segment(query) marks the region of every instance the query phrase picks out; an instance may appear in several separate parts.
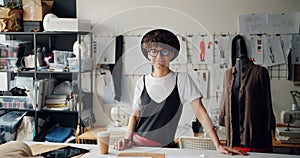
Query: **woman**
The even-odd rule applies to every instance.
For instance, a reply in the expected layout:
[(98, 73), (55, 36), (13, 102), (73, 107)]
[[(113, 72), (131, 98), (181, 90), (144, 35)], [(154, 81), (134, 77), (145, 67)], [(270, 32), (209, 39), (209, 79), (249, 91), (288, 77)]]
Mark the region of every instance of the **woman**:
[(170, 62), (177, 57), (180, 49), (180, 44), (176, 36), (172, 32), (162, 29), (157, 29), (149, 32), (142, 38), (141, 48), (144, 55), (150, 62), (153, 68), (153, 70), (151, 74), (141, 77), (137, 82), (133, 102), (133, 112), (129, 120), (128, 127), (128, 131), (124, 139), (121, 140), (114, 144), (114, 148), (118, 150), (124, 150), (134, 145), (141, 146), (172, 147), (177, 127), (182, 111), (183, 103), (187, 101), (191, 104), (197, 117), (212, 139), (218, 151), (230, 155), (234, 153), (245, 155), (246, 153), (232, 148), (221, 145), (212, 123), (201, 101), (202, 97), (201, 93), (187, 73), (176, 73), (170, 70), (169, 67)]

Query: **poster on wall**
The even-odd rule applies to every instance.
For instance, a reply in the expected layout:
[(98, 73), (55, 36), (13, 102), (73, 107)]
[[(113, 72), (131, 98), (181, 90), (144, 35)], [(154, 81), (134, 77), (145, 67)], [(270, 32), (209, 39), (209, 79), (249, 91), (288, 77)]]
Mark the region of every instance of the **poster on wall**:
[(195, 64), (212, 64), (214, 59), (213, 48), (213, 36), (203, 35), (194, 35), (191, 40), (192, 48), (192, 63)]

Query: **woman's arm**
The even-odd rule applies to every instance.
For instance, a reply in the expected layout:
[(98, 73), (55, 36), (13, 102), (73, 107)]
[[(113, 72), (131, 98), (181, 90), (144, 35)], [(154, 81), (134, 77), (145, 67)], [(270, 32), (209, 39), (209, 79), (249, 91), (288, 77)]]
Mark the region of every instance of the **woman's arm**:
[(207, 132), (219, 152), (224, 153), (228, 155), (232, 155), (234, 153), (242, 155), (246, 155), (246, 153), (244, 152), (230, 147), (224, 146), (220, 143), (219, 139), (213, 124), (205, 108), (202, 103), (201, 99), (199, 98), (197, 99), (196, 99), (191, 103), (193, 108), (195, 112), (195, 114), (198, 119)]
[(119, 150), (124, 150), (131, 147), (132, 145), (133, 147), (133, 140), (132, 142), (133, 137), (133, 133), (137, 122), (138, 120), (140, 111), (138, 110), (134, 110), (132, 113), (132, 114), (129, 119), (128, 125), (127, 132), (124, 139), (120, 140), (114, 144), (114, 149)]

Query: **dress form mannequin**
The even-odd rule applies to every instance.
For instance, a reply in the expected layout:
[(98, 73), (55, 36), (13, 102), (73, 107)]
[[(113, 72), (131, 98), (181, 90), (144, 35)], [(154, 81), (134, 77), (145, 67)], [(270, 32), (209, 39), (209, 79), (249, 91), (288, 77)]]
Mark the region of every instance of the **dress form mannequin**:
[(275, 117), (273, 112), (270, 85), (270, 80), (268, 70), (264, 67), (255, 64), (248, 58), (245, 40), (239, 34), (232, 39), (232, 66), (224, 72), (224, 86), (221, 103), (220, 102), (219, 124), (225, 127), (226, 133), (226, 139), (227, 146), (232, 146), (244, 151), (263, 152), (272, 152), (272, 133), (274, 132), (276, 125)]
[[(238, 100), (240, 100), (239, 95), (241, 83), (242, 74), (242, 70), (250, 61), (248, 58), (247, 53), (246, 46), (243, 40), (241, 40), (242, 36), (239, 36), (239, 35), (233, 40), (232, 47), (232, 53), (235, 53), (231, 55), (236, 56), (235, 63), (234, 67), (235, 65), (234, 81), (232, 89), (232, 95), (233, 111), (233, 125), (235, 129), (240, 129), (240, 110), (244, 108), (239, 107), (241, 106)], [(242, 145), (240, 143), (240, 136), (239, 132), (235, 132), (234, 136), (233, 134), (234, 140), (234, 145), (238, 146)], [(242, 144), (245, 145), (247, 144)]]

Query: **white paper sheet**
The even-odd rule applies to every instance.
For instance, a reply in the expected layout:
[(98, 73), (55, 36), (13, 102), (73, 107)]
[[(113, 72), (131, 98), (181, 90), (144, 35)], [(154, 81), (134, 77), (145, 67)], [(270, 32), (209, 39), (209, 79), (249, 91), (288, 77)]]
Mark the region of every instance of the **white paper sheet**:
[(268, 32), (268, 14), (264, 13), (259, 13), (261, 14), (248, 14), (240, 15), (239, 18), (239, 30), (240, 34), (244, 35), (257, 34), (263, 34)]
[(246, 36), (245, 37), (244, 35), (247, 48), (248, 55), (249, 59), (253, 61), (254, 63), (259, 65), (263, 64), (263, 43), (262, 36), (254, 35), (248, 35)]
[(123, 74), (128, 75), (142, 75), (149, 74), (151, 71), (151, 65), (149, 61), (144, 56), (141, 50), (140, 44), (141, 42), (141, 38), (143, 37), (124, 37), (125, 44), (124, 47), (124, 52), (122, 57), (123, 61)]
[(299, 13), (275, 13), (271, 14), (268, 14), (268, 33), (271, 34), (284, 34), (295, 33), (299, 33), (299, 22), (298, 18), (300, 18), (296, 15)]
[(218, 63), (222, 65), (227, 65), (227, 66), (231, 65), (231, 45), (233, 37), (233, 35), (215, 35), (215, 54), (214, 52), (215, 58), (215, 63)]
[(212, 94), (216, 94), (218, 92), (222, 92), (223, 90), (223, 82), (224, 74), (227, 68), (225, 67), (221, 67), (220, 64), (210, 64), (212, 65), (208, 65), (212, 80), (212, 84), (211, 82), (212, 88)]
[(195, 78), (194, 82), (197, 84), (203, 96), (203, 98), (207, 98), (208, 96), (208, 83), (210, 78), (209, 75), (209, 71), (207, 70), (196, 70), (198, 71), (194, 71), (194, 75), (193, 75)]
[(98, 36), (94, 37), (94, 46), (96, 49), (96, 63), (99, 64), (114, 64), (115, 62), (115, 37), (103, 37), (101, 36), (97, 37)]
[(179, 55), (170, 63), (175, 64), (182, 64), (187, 63), (187, 45), (186, 41), (187, 42), (185, 37), (179, 36), (177, 36), (178, 39), (180, 43), (180, 50)]
[(170, 69), (175, 72), (187, 72), (187, 65), (185, 64), (176, 64), (170, 63)]
[(264, 51), (263, 49), (264, 55), (264, 65), (267, 66), (272, 66), (282, 64), (286, 63), (285, 58), (282, 48), (280, 40), (280, 38), (278, 38), (275, 36), (265, 36), (263, 37), (264, 43)]
[(192, 63), (195, 64), (209, 64), (213, 63), (214, 59), (213, 44), (213, 36), (193, 36), (191, 40), (192, 48)]
[(286, 62), (286, 64), (288, 60), (287, 58), (292, 48), (292, 35), (281, 35), (279, 36), (281, 43), (282, 47)]

